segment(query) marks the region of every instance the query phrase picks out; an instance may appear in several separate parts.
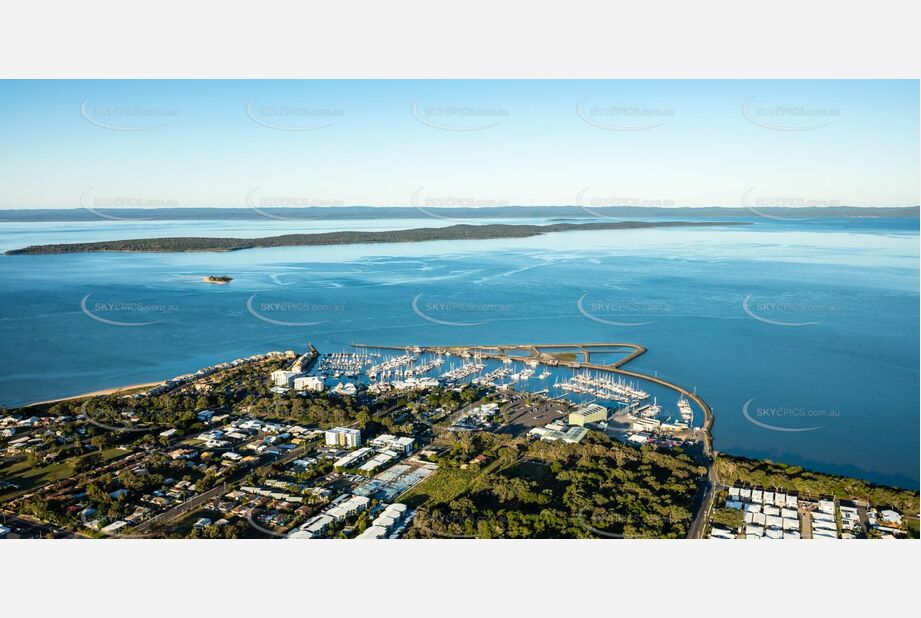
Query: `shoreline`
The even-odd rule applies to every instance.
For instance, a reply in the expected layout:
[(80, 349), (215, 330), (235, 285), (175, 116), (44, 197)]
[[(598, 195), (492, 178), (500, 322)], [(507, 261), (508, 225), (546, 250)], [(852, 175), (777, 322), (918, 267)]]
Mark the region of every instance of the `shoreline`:
[[(621, 346), (634, 349), (632, 353), (612, 364), (600, 365), (583, 361), (559, 361), (560, 366), (581, 367), (611, 372), (657, 383), (683, 394), (697, 403), (704, 415), (704, 424), (695, 430), (704, 433), (704, 453), (712, 461), (707, 474), (712, 484), (710, 489), (720, 485), (719, 479), (712, 476), (715, 460), (719, 454), (761, 461), (766, 459), (717, 450), (713, 444), (712, 427), (715, 419), (711, 407), (696, 393), (654, 376), (620, 368), (647, 351), (642, 345), (619, 342), (613, 343), (593, 343), (576, 344), (496, 344), (477, 346), (466, 345), (418, 346), (420, 350), (430, 352), (434, 350), (450, 351), (473, 350), (495, 350), (493, 354), (484, 355), (494, 358), (501, 358), (501, 350), (547, 348), (581, 348), (580, 355), (594, 348)], [(21, 410), (37, 406), (113, 394), (124, 391), (143, 388), (147, 389), (165, 384), (167, 380), (109, 387), (94, 391), (47, 400), (7, 406), (8, 411)], [(878, 486), (916, 492), (914, 488), (894, 482), (876, 481), (853, 473), (837, 472), (824, 472), (813, 465), (802, 466), (807, 470), (830, 476), (856, 479)], [(351, 342), (350, 347), (397, 351), (407, 350), (406, 346), (375, 345)], [(711, 491), (703, 498), (711, 502), (715, 492)], [(524, 360), (529, 357), (523, 357), (515, 360)]]
[(26, 408), (63, 402), (92, 397), (114, 394), (123, 391), (141, 388), (151, 388), (160, 385), (165, 384), (166, 380), (112, 387), (86, 393), (69, 396), (43, 401), (31, 402), (17, 406), (13, 406), (10, 408)]
[(380, 231), (338, 231), (280, 235), (256, 238), (186, 237), (139, 238), (88, 242), (33, 245), (5, 251), (4, 255), (50, 255), (109, 252), (144, 253), (224, 252), (260, 248), (410, 243), (437, 241), (498, 240), (535, 237), (552, 233), (584, 231), (691, 228), (735, 226), (748, 226), (754, 223), (747, 221), (624, 221), (573, 223), (560, 223), (545, 225), (523, 224), (458, 224), (444, 227), (403, 229)]

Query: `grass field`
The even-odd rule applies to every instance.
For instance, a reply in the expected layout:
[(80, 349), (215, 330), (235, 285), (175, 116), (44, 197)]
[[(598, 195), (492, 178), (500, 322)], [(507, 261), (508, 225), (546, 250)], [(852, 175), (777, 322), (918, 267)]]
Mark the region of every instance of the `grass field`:
[[(38, 486), (66, 478), (74, 474), (73, 463), (69, 460), (36, 467), (31, 467), (25, 458), (0, 468), (0, 479), (14, 483), (18, 485), (18, 489), (11, 489), (0, 493), (0, 501), (9, 499), (29, 491)], [(115, 447), (100, 452), (103, 463), (124, 455), (129, 452)]]
[(536, 481), (540, 483), (545, 481), (550, 472), (550, 467), (545, 463), (538, 461), (521, 461), (510, 467), (506, 474), (510, 477), (520, 477), (529, 480)]
[(481, 472), (470, 468), (464, 470), (453, 468), (440, 468), (436, 472), (401, 496), (399, 501), (411, 507), (417, 507), (424, 503), (444, 503), (449, 502), (464, 492)]
[(471, 466), (466, 469), (452, 468), (440, 468), (433, 474), (398, 498), (399, 502), (404, 503), (411, 507), (416, 508), (425, 503), (433, 504), (450, 502), (468, 490), (477, 478), (497, 470), (500, 464), (497, 459), (482, 468)]

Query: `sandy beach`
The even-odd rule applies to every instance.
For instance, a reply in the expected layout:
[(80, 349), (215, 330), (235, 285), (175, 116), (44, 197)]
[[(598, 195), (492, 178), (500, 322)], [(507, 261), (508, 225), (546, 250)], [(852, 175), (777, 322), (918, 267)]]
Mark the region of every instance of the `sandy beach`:
[(23, 408), (32, 406), (50, 404), (66, 401), (79, 399), (113, 394), (124, 391), (142, 388), (151, 388), (165, 383), (165, 381), (157, 381), (155, 382), (143, 383), (131, 385), (120, 386), (56, 399), (29, 403), (22, 406)]

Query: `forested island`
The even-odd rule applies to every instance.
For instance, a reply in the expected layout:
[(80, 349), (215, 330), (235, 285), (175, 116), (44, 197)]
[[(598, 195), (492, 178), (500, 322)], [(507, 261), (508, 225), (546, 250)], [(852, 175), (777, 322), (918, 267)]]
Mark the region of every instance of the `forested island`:
[(258, 247), (311, 246), (381, 243), (400, 243), (445, 240), (484, 240), (531, 237), (554, 232), (681, 227), (702, 227), (734, 225), (750, 225), (749, 222), (725, 221), (690, 222), (686, 221), (619, 221), (577, 224), (571, 223), (559, 223), (547, 225), (518, 225), (500, 224), (478, 225), (461, 224), (438, 228), (420, 228), (386, 231), (345, 231), (283, 235), (252, 239), (191, 237), (157, 238), (37, 245), (7, 251), (6, 255), (100, 252), (154, 252), (158, 253), (207, 251), (214, 252), (233, 251)]

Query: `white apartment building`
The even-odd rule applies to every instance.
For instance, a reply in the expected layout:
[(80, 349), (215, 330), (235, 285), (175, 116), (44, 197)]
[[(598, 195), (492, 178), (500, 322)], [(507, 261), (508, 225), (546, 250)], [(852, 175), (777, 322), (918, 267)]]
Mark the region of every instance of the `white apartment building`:
[(274, 386), (287, 388), (291, 386), (295, 378), (300, 374), (293, 371), (281, 370), (277, 370), (272, 372), (270, 376)]
[(300, 391), (321, 392), (325, 390), (325, 386), (323, 380), (316, 376), (294, 377), (293, 384), (294, 389)]
[(327, 446), (341, 446), (349, 448), (356, 448), (361, 446), (361, 430), (342, 427), (336, 427), (325, 432), (325, 442)]

